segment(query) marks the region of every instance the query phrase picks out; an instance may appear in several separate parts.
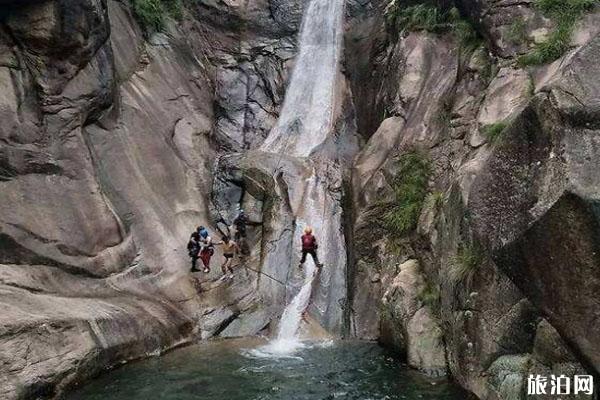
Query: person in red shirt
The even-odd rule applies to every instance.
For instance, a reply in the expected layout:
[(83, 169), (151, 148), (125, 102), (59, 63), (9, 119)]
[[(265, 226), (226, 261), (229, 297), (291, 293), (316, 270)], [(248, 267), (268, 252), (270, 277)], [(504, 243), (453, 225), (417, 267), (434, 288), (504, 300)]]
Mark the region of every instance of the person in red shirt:
[(302, 256), (299, 267), (301, 270), (306, 260), (307, 255), (310, 254), (317, 268), (321, 268), (323, 265), (318, 261), (317, 251), (318, 245), (315, 237), (312, 233), (312, 228), (306, 227), (304, 230), (304, 234), (301, 238), (302, 242)]

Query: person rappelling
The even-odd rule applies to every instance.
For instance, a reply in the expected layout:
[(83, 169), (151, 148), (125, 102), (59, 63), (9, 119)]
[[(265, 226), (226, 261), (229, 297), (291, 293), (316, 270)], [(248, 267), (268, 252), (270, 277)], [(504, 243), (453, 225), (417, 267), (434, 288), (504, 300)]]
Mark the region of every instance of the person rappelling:
[(187, 246), (189, 254), (192, 260), (192, 265), (191, 272), (201, 272), (197, 267), (197, 259), (199, 258), (202, 260), (204, 267), (202, 271), (205, 273), (210, 273), (210, 260), (214, 252), (214, 245), (207, 229), (203, 226), (199, 226), (191, 235), (190, 239)]
[(316, 238), (312, 232), (313, 232), (311, 227), (305, 227), (304, 233), (301, 237), (302, 247), (302, 255), (299, 266), (301, 270), (305, 262), (308, 254), (310, 254), (317, 268), (322, 268), (324, 265), (320, 263), (318, 259), (317, 252), (318, 246)]

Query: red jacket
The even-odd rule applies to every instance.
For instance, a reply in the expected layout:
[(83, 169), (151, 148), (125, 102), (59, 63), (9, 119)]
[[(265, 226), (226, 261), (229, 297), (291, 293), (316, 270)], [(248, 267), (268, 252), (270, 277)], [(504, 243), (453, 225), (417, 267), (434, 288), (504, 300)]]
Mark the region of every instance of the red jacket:
[(317, 244), (315, 236), (311, 234), (303, 234), (301, 240), (302, 238), (302, 250), (308, 250), (306, 251), (316, 250), (317, 246)]

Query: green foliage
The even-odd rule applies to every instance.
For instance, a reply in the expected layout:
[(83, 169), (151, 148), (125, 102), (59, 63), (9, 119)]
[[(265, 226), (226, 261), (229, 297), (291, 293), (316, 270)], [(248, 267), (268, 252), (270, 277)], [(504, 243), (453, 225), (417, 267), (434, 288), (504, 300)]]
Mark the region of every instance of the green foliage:
[(428, 195), (428, 201), (431, 206), (435, 209), (438, 210), (443, 206), (445, 199), (444, 193), (441, 191), (434, 191)]
[(457, 8), (453, 7), (448, 10), (444, 10), (436, 4), (428, 4), (424, 3), (408, 6), (401, 4), (399, 0), (392, 0), (386, 8), (385, 13), (386, 21), (389, 28), (401, 31), (425, 31), (434, 33), (453, 32), (457, 38), (464, 47), (472, 47), (480, 44), (479, 38), (475, 30), (470, 22), (462, 18)]
[(532, 97), (535, 95), (535, 91), (536, 87), (535, 86), (535, 82), (532, 76), (529, 76), (529, 78), (526, 89), (526, 94), (525, 92), (526, 97)]
[(565, 18), (574, 16), (579, 16), (583, 13), (589, 10), (597, 4), (597, 0), (535, 0), (535, 6), (543, 12), (547, 16), (553, 18)]
[(173, 18), (177, 20), (180, 20), (183, 16), (183, 5), (182, 0), (162, 0), (162, 2), (168, 14)]
[(557, 24), (554, 30), (544, 42), (538, 44), (531, 52), (520, 57), (518, 61), (522, 66), (543, 64), (554, 61), (562, 56), (569, 48), (575, 23), (586, 12), (590, 10), (598, 4), (598, 0), (535, 0), (535, 6), (547, 17), (551, 19)]
[(440, 126), (444, 131), (451, 128), (452, 126), (452, 117), (451, 106), (449, 105), (443, 105), (445, 106), (441, 107), (439, 111), (435, 117), (435, 119)]
[(482, 44), (481, 40), (471, 23), (463, 19), (459, 19), (454, 22), (453, 27), (454, 33), (464, 49), (470, 50), (474, 49)]
[(480, 246), (476, 243), (459, 247), (457, 254), (451, 261), (449, 276), (452, 282), (459, 283), (469, 280), (483, 260), (483, 252)]
[(412, 151), (401, 156), (398, 161), (399, 170), (393, 182), (394, 196), (394, 200), (390, 203), (384, 204), (384, 210), (381, 223), (388, 232), (397, 236), (401, 236), (406, 234), (415, 229), (427, 192), (427, 186), (430, 174), (430, 163), (426, 156), (417, 151)]
[(518, 61), (520, 65), (524, 66), (539, 65), (553, 61), (561, 57), (569, 48), (572, 31), (572, 27), (571, 26), (560, 24), (544, 42), (538, 44), (533, 51), (520, 57)]
[(527, 26), (523, 18), (519, 17), (519, 18), (515, 19), (509, 27), (506, 36), (509, 42), (515, 45), (519, 45), (524, 44), (527, 40), (527, 29), (526, 31)]
[(493, 62), (488, 53), (487, 49), (480, 47), (475, 53), (475, 61), (478, 68), (481, 80), (487, 84), (489, 84), (498, 72), (498, 66)]
[(442, 31), (448, 27), (447, 23), (447, 19), (444, 13), (437, 7), (423, 4), (416, 5), (404, 8), (399, 8), (396, 14), (395, 19), (396, 24), (402, 28), (411, 31), (424, 30), (430, 32), (438, 32)]
[(142, 26), (147, 31), (153, 31), (157, 32), (163, 30), (165, 26), (166, 18), (169, 16), (179, 20), (182, 16), (182, 4), (181, 0), (131, 0), (135, 16)]
[(429, 307), (432, 312), (437, 315), (439, 314), (441, 306), (441, 297), (439, 288), (428, 283), (424, 288), (418, 295), (418, 300), (422, 302), (425, 306)]
[(507, 123), (503, 121), (491, 124), (481, 127), (480, 132), (487, 138), (490, 143), (497, 141), (502, 135), (507, 126)]

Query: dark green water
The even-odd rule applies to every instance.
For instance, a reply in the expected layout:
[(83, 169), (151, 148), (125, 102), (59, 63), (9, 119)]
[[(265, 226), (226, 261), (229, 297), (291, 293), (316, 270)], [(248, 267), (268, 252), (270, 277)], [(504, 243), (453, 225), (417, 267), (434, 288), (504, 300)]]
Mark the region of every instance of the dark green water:
[(444, 381), (432, 381), (415, 372), (403, 367), (384, 350), (375, 344), (362, 342), (338, 342), (327, 345), (316, 345), (300, 350), (294, 358), (264, 358), (253, 356), (251, 351), (244, 350), (260, 346), (261, 342), (230, 340), (210, 342), (180, 349), (160, 357), (126, 365), (100, 377), (65, 397), (69, 400), (180, 400), (196, 399), (211, 400), (276, 400), (351, 399), (463, 400), (467, 397), (456, 386)]

